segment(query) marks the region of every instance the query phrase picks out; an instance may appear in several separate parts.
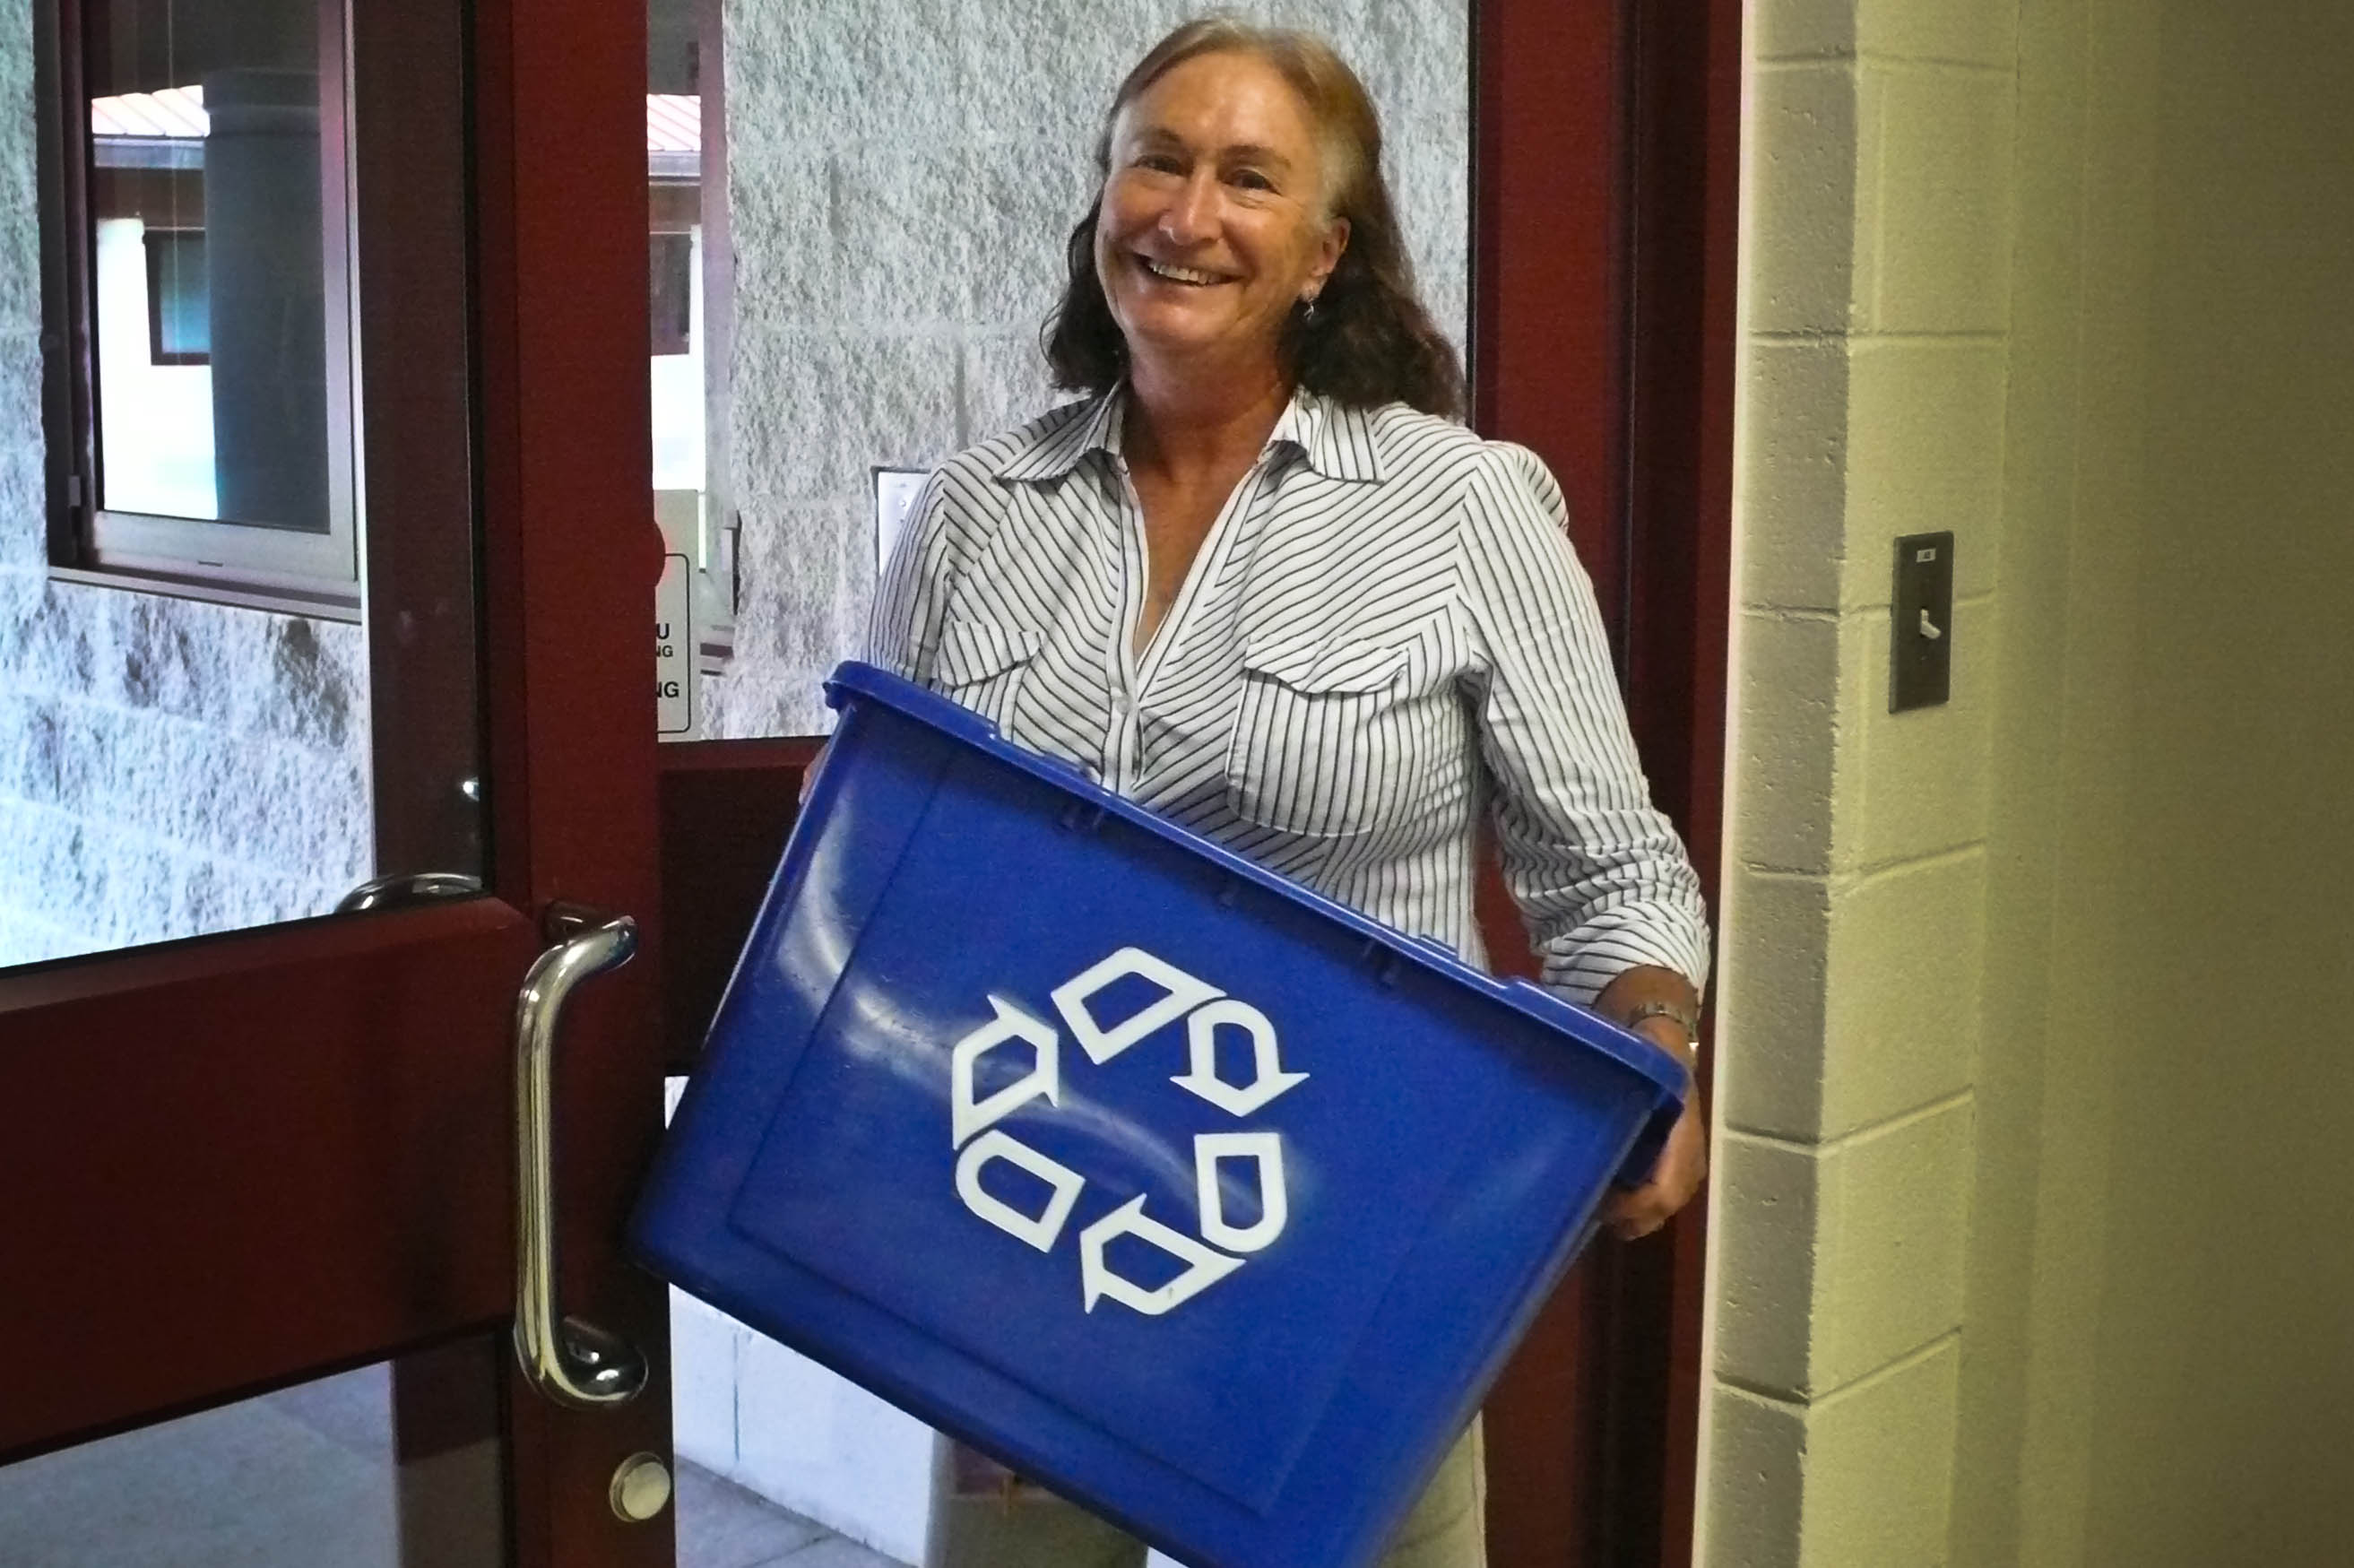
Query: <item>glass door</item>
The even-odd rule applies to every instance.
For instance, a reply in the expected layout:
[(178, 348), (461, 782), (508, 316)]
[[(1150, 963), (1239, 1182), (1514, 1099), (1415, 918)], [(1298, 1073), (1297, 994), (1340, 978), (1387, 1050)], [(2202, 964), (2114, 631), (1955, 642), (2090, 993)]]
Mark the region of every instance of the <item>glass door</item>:
[[(641, 661), (663, 551), (647, 495), (644, 12), (612, 1), (41, 0), (0, 31), (24, 137), (0, 149), (25, 198), (0, 214), (0, 350), (13, 410), (0, 491), (0, 1338), (16, 1356), (0, 1405), (0, 1558), (30, 1563), (669, 1563), (668, 1368), (662, 1297), (617, 1256), (622, 1213), (659, 1116), (653, 706)], [(533, 1374), (509, 1346), (517, 1321), (541, 1327)], [(518, 1065), (553, 1062), (542, 1095)]]

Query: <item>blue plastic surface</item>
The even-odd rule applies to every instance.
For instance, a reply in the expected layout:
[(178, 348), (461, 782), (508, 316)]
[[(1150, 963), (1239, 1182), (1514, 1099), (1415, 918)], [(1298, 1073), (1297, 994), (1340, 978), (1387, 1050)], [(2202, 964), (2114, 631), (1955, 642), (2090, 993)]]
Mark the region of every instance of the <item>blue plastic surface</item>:
[[(1614, 1175), (1640, 1177), (1681, 1108), (1682, 1070), (1666, 1053), (1523, 982), (1502, 982), (1279, 878), (1001, 738), (983, 719), (881, 671), (847, 663), (827, 687), (842, 720), (637, 1211), (632, 1241), (656, 1273), (1201, 1568), (1357, 1568), (1374, 1560), (1582, 1240)], [(1163, 967), (1075, 996), (1069, 983), (1132, 949)]]

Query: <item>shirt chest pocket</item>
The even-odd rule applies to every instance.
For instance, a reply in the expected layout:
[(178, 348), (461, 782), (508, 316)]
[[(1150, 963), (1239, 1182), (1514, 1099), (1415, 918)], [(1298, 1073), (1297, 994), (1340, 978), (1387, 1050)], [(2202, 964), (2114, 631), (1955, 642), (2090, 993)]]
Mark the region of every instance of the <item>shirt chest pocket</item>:
[(1006, 727), (1023, 671), (1035, 657), (1044, 641), (1039, 631), (992, 619), (955, 617), (945, 622), (934, 670), (933, 685), (944, 695)]
[(1411, 644), (1294, 640), (1253, 644), (1245, 654), (1242, 687), (1227, 757), (1228, 804), (1237, 815), (1255, 824), (1305, 837), (1352, 838), (1404, 826), (1420, 808), (1439, 740), (1431, 700), (1417, 697), (1408, 685)]

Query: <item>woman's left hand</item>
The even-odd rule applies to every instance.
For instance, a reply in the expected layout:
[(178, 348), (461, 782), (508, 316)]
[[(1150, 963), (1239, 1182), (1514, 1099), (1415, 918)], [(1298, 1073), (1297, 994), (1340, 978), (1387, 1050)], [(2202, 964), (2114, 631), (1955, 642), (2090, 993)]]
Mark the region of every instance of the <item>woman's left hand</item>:
[(1690, 1091), (1682, 1115), (1673, 1128), (1649, 1180), (1640, 1187), (1614, 1193), (1604, 1207), (1603, 1223), (1621, 1240), (1635, 1240), (1660, 1229), (1694, 1196), (1707, 1176), (1708, 1143), (1705, 1112), (1696, 1085)]
[(1706, 1179), (1708, 1161), (1708, 1133), (1705, 1108), (1694, 1072), (1697, 1059), (1696, 1044), (1676, 1019), (1694, 1019), (1700, 1012), (1699, 999), (1688, 980), (1674, 971), (1654, 966), (1637, 966), (1622, 971), (1596, 998), (1593, 1010), (1624, 1026), (1627, 1019), (1649, 1005), (1649, 1014), (1632, 1025), (1634, 1031), (1673, 1055), (1686, 1067), (1686, 1105), (1647, 1181), (1640, 1187), (1614, 1193), (1603, 1207), (1602, 1221), (1620, 1240), (1635, 1240), (1660, 1229), (1691, 1201)]

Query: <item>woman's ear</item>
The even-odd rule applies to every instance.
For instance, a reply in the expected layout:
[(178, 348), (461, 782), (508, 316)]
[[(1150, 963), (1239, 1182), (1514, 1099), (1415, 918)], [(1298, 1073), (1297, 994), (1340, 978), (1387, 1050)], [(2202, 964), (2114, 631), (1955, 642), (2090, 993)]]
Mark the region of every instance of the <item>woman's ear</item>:
[(1336, 217), (1329, 221), (1320, 243), (1317, 261), (1310, 275), (1320, 293), (1344, 253), (1350, 238), (1351, 227), (1347, 218)]

